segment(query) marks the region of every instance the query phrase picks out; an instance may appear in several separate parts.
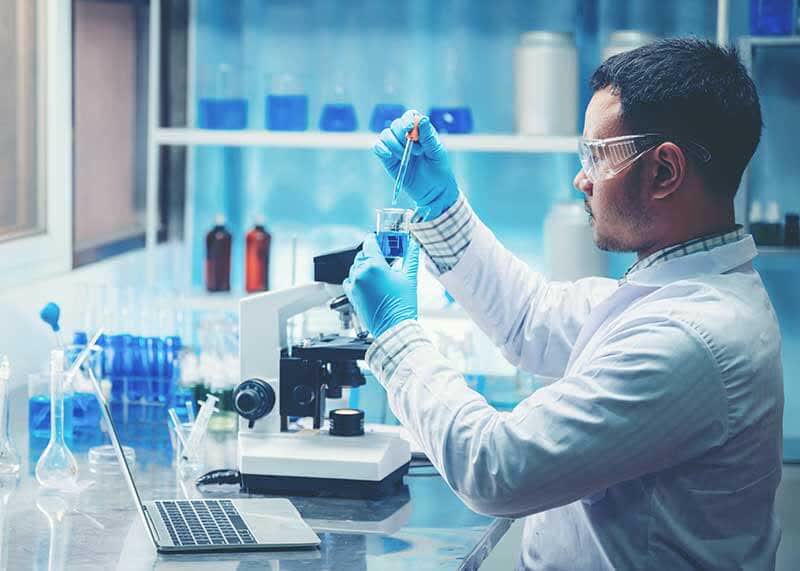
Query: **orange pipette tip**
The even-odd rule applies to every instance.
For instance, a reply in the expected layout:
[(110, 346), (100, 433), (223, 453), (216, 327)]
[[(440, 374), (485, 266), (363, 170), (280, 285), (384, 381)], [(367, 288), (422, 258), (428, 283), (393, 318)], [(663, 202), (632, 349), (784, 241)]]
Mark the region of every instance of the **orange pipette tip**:
[(418, 114), (414, 119), (414, 125), (412, 129), (406, 134), (406, 138), (411, 140), (415, 142), (419, 142), (419, 129), (418, 125), (419, 123), (420, 117)]

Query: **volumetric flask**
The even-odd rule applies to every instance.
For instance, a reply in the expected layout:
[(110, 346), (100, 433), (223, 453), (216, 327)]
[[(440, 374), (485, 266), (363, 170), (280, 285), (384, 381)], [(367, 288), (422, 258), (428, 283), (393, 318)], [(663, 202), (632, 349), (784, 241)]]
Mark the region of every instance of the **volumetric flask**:
[(377, 209), (376, 236), (382, 252), (389, 261), (404, 258), (406, 253), (409, 241), (409, 225), (413, 211), (409, 210), (396, 208)]

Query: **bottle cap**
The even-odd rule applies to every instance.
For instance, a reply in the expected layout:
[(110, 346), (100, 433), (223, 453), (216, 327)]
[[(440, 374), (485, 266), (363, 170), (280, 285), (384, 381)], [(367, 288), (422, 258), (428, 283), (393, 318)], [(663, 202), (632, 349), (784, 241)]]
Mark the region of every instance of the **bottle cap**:
[(760, 201), (753, 201), (750, 206), (749, 215), (748, 219), (750, 223), (758, 223), (762, 222), (763, 218), (762, 207)]
[(765, 218), (766, 222), (771, 223), (780, 223), (780, 213), (779, 206), (777, 201), (770, 201), (767, 205), (765, 214)]
[(224, 226), (225, 222), (226, 222), (225, 215), (221, 213), (217, 213), (215, 217), (215, 225), (220, 226)]

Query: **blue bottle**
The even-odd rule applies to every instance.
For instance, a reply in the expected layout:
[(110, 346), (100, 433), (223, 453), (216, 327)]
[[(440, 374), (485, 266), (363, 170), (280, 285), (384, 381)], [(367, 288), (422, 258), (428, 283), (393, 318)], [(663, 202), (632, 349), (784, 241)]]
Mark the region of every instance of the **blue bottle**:
[(752, 35), (789, 35), (793, 33), (795, 25), (794, 13), (795, 11), (795, 0), (750, 0), (750, 30)]
[(473, 121), (471, 111), (469, 107), (461, 106), (459, 107), (432, 107), (429, 113), (429, 117), (432, 124), (439, 133), (462, 134), (472, 133), (473, 129)]
[(145, 337), (133, 336), (130, 348), (132, 363), (132, 374), (128, 382), (127, 389), (127, 397), (131, 401), (137, 402), (148, 398), (150, 392), (148, 371), (149, 365), (147, 357), (147, 341)]
[(246, 99), (238, 98), (203, 98), (199, 100), (198, 119), (199, 128), (218, 130), (238, 130), (245, 129), (247, 125), (248, 104)]
[(356, 114), (354, 106), (348, 103), (330, 103), (324, 105), (321, 114), (319, 126), (320, 130), (334, 132), (351, 132), (357, 130), (358, 127)]
[(270, 130), (283, 131), (305, 131), (308, 127), (308, 96), (300, 94), (289, 94), (283, 95), (274, 94), (266, 96), (266, 128)]
[(399, 104), (383, 103), (377, 103), (374, 109), (370, 121), (370, 130), (377, 133), (390, 126), (392, 121), (402, 116), (406, 110), (405, 106)]

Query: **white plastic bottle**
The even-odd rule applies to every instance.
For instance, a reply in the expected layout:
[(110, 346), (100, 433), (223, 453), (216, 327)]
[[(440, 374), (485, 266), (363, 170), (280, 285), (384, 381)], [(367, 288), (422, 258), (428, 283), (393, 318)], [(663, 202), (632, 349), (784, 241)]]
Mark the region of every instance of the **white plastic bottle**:
[(516, 128), (519, 133), (533, 135), (573, 135), (577, 132), (578, 78), (577, 50), (572, 34), (543, 31), (531, 31), (521, 35), (515, 58), (515, 116)]

